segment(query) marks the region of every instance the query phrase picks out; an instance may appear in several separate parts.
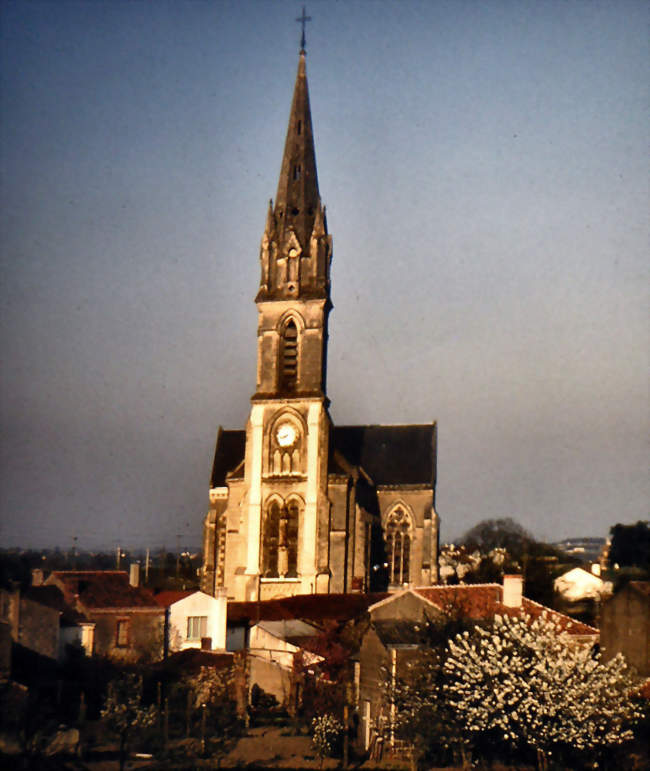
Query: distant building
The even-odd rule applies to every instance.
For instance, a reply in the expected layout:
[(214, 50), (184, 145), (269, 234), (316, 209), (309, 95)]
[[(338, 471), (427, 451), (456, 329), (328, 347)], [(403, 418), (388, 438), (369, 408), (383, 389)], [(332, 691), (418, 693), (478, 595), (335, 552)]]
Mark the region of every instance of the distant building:
[(218, 430), (211, 482), (210, 509), (204, 524), (202, 590), (212, 595), (225, 586), (229, 599), (240, 601), (263, 600), (290, 595), (364, 592), (382, 588), (429, 585), (438, 581), (438, 517), (435, 507), (437, 437), (435, 424), (388, 426), (334, 426), (327, 409), (326, 374), (332, 242), (319, 192), (304, 50), (299, 63), (275, 203), (269, 206), (260, 252), (261, 279), (258, 293), (257, 384), (247, 425), (243, 430)]
[(575, 557), (585, 562), (590, 563), (599, 562), (604, 549), (606, 545), (606, 539), (602, 537), (578, 537), (561, 540), (552, 544), (570, 556)]
[(602, 605), (601, 612), (601, 642), (603, 658), (607, 661), (619, 653), (623, 654), (628, 662), (643, 676), (650, 676), (650, 582), (631, 581)]
[[(612, 593), (612, 582), (606, 582), (597, 575), (582, 568), (573, 568), (554, 580), (554, 591), (566, 602), (582, 602), (586, 600), (599, 601), (603, 597)], [(599, 567), (597, 562), (595, 567)]]

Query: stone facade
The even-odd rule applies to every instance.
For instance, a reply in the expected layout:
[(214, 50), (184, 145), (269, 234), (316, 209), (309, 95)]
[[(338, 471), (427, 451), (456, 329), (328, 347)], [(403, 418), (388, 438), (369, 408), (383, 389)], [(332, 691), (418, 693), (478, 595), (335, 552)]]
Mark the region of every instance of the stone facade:
[(436, 457), (436, 425), (334, 427), (328, 408), (326, 373), (332, 242), (318, 188), (304, 51), (301, 51), (275, 204), (270, 204), (260, 250), (261, 279), (256, 301), (258, 312), (256, 389), (246, 430), (219, 430), (210, 489), (210, 508), (204, 523), (202, 590), (214, 596), (223, 586), (230, 600), (262, 600), (298, 594), (362, 591), (435, 583), (438, 579), (438, 519), (435, 509)]

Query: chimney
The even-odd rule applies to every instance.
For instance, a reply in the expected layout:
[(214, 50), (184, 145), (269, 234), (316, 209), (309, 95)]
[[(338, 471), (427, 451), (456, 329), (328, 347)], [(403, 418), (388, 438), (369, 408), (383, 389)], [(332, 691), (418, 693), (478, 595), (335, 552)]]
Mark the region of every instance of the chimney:
[(35, 587), (43, 585), (44, 581), (44, 571), (40, 568), (34, 568), (31, 572), (31, 585)]
[(131, 586), (138, 587), (140, 583), (140, 567), (139, 563), (130, 563), (129, 582)]
[(521, 607), (522, 603), (523, 589), (523, 576), (519, 574), (503, 575), (503, 604), (507, 607), (514, 608)]

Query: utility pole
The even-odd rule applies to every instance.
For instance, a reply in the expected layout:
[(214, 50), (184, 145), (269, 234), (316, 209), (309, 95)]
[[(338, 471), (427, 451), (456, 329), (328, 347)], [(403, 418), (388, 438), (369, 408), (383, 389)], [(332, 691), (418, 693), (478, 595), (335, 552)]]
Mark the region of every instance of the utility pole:
[(148, 585), (149, 576), (150, 554), (150, 550), (148, 546), (146, 550), (145, 565), (145, 585)]
[(118, 543), (116, 550), (116, 569), (119, 570), (120, 568), (121, 551), (121, 547)]

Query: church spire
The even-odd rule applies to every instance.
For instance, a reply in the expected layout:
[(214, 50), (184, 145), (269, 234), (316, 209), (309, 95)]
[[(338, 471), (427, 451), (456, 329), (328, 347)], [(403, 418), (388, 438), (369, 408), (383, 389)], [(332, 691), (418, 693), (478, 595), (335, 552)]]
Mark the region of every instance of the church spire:
[(307, 251), (314, 222), (315, 214), (320, 202), (306, 71), (306, 53), (301, 49), (292, 104), (274, 210), (280, 236), (286, 236), (289, 230), (293, 230), (303, 251)]
[(329, 289), (329, 264), (331, 253), (331, 239), (328, 235), (325, 217), (319, 194), (314, 144), (306, 70), (306, 52), (301, 48), (275, 203), (269, 209), (261, 247), (262, 276), (258, 301), (273, 299), (290, 299), (327, 298)]

